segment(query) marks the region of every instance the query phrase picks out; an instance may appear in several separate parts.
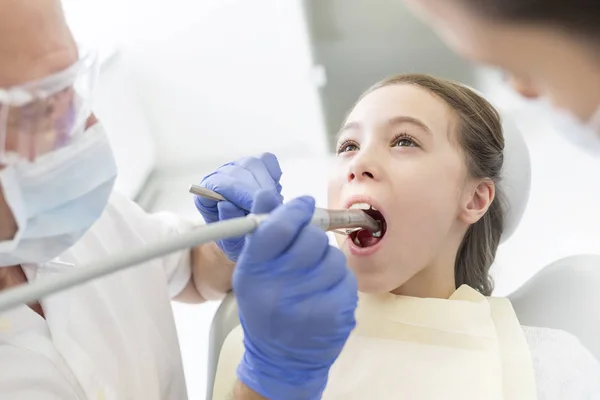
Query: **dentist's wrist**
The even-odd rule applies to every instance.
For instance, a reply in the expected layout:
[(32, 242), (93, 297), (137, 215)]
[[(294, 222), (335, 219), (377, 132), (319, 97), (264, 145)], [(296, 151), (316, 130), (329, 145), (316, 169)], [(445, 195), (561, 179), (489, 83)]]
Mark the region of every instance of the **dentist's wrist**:
[(196, 289), (200, 296), (206, 301), (219, 300), (223, 299), (232, 288), (232, 283), (231, 279), (235, 264), (227, 258), (215, 243), (208, 243), (194, 248), (191, 252), (192, 278)]

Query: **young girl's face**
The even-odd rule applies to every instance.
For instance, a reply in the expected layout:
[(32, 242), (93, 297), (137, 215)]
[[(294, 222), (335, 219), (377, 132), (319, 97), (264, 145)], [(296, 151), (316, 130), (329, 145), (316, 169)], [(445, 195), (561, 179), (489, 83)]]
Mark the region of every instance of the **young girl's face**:
[(477, 207), (477, 183), (468, 178), (465, 161), (456, 134), (457, 117), (445, 102), (428, 91), (415, 85), (395, 84), (378, 89), (364, 97), (351, 112), (340, 132), (337, 150), (337, 158), (329, 184), (328, 201), (330, 208), (371, 207), (379, 211), (369, 213), (384, 221), (384, 233), (381, 239), (373, 238), (366, 230), (350, 236), (337, 236), (338, 243), (348, 258), (349, 267), (357, 274), (360, 290), (364, 292), (390, 292), (421, 297), (441, 297), (450, 295), (454, 289), (454, 263), (458, 247), (471, 220), (470, 210)]

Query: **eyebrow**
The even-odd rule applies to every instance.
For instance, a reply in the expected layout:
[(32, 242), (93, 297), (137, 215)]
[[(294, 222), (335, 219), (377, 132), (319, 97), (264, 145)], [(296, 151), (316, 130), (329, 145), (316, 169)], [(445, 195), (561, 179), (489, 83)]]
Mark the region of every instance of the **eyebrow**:
[[(401, 124), (405, 123), (409, 123), (418, 126), (423, 129), (426, 133), (431, 134), (430, 128), (420, 119), (408, 116), (399, 116), (391, 118), (387, 121), (387, 125), (392, 126)], [(344, 125), (340, 131), (337, 136), (339, 137), (344, 131), (352, 129), (360, 129), (361, 125), (359, 122), (349, 122)]]

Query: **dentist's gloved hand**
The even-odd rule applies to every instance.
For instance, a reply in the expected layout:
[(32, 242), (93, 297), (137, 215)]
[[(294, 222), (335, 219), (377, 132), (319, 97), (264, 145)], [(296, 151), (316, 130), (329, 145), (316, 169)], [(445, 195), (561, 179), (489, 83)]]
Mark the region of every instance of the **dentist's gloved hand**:
[(282, 206), (272, 193), (261, 191), (256, 195), (252, 210), (256, 214), (267, 213), (278, 207), (246, 240), (246, 244), (239, 258), (233, 277), (233, 285), (238, 304), (240, 318), (244, 333), (245, 354), (237, 370), (240, 382), (267, 399), (305, 400), (320, 399), (327, 382), (329, 369), (337, 358), (355, 324), (354, 314), (357, 304), (357, 282), (352, 272), (347, 268), (345, 256), (340, 250), (330, 245), (325, 232), (309, 224), (315, 207), (313, 198), (304, 197), (293, 200)]
[[(248, 157), (224, 165), (202, 179), (201, 186), (219, 193), (228, 200), (219, 202), (196, 196), (194, 200), (196, 207), (203, 217), (206, 223), (210, 223), (245, 216), (250, 212), (256, 192), (261, 189), (267, 189), (277, 194), (282, 202), (280, 179), (282, 172), (275, 154), (265, 153), (258, 158)], [(219, 247), (231, 261), (236, 261), (244, 243), (244, 237), (240, 237), (216, 241)]]

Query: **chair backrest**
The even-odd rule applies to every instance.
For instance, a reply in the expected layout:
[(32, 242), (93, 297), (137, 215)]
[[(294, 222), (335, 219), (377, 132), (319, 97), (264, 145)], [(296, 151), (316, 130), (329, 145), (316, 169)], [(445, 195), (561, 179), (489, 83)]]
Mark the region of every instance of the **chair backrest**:
[(600, 311), (598, 307), (600, 303), (600, 255), (577, 255), (561, 259), (545, 267), (521, 287), (509, 296), (520, 322), (525, 325), (560, 329), (575, 335), (600, 361)]

